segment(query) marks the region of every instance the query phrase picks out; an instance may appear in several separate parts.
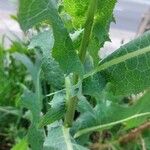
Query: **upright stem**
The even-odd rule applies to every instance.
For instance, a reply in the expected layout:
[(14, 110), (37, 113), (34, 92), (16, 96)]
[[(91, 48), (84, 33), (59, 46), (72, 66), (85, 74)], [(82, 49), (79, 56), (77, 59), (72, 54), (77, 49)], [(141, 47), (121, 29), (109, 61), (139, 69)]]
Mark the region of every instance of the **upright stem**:
[(67, 127), (71, 127), (73, 122), (76, 108), (77, 102), (77, 97), (75, 96), (76, 97), (71, 97), (69, 100), (69, 102), (67, 106), (67, 111), (65, 117), (65, 126)]
[(85, 24), (84, 32), (83, 37), (81, 42), (81, 46), (79, 51), (79, 55), (80, 59), (82, 62), (83, 64), (85, 59), (87, 48), (89, 44), (90, 37), (93, 24), (95, 9), (96, 11), (97, 0), (91, 0), (87, 14), (87, 18)]
[(77, 101), (77, 100), (76, 96), (72, 96), (71, 86), (71, 82), (69, 78), (70, 77), (66, 77), (65, 79), (66, 93), (66, 101), (67, 109), (65, 117), (65, 121), (64, 123), (66, 127), (71, 127), (72, 125), (72, 124), (74, 117), (76, 107)]
[[(81, 42), (81, 46), (79, 52), (79, 56), (82, 63), (84, 63), (85, 58), (86, 54), (86, 51), (89, 43), (92, 27), (93, 25), (94, 15), (96, 8), (97, 0), (91, 0), (91, 2), (90, 2), (87, 14), (87, 18), (85, 24), (84, 32), (83, 37)], [(67, 127), (71, 127), (72, 125), (72, 124), (74, 117), (77, 104), (77, 97), (75, 96), (73, 97), (69, 97), (69, 99), (67, 101), (67, 111), (65, 117), (65, 126)], [(75, 85), (78, 81), (78, 76), (74, 75), (73, 76), (73, 81)]]

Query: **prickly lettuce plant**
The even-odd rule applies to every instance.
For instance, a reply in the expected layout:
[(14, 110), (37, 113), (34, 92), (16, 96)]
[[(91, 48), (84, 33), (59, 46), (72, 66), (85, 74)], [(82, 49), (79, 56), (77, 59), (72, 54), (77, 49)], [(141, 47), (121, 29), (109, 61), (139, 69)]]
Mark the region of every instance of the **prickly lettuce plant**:
[[(112, 149), (140, 149), (142, 145), (140, 141), (144, 141), (146, 146), (149, 138), (149, 133), (141, 134), (149, 128), (150, 124), (148, 120), (150, 116), (150, 94), (149, 90), (150, 86), (150, 31), (134, 40), (124, 45), (101, 61), (98, 55), (99, 49), (103, 47), (106, 41), (110, 41), (109, 36), (109, 31), (110, 23), (114, 20), (113, 11), (117, 0), (62, 0), (19, 0), (18, 20), (24, 32), (28, 32), (35, 31), (29, 42), (28, 48), (35, 51), (35, 60), (29, 60), (25, 55), (19, 54), (14, 54), (14, 57), (19, 60), (27, 67), (28, 71), (31, 75), (33, 82), (33, 92), (26, 87), (23, 95), (22, 102), (23, 107), (29, 109), (32, 115), (31, 124), (27, 136), (29, 146), (34, 150), (61, 150)], [(139, 93), (143, 93), (133, 100), (132, 98), (124, 98), (133, 94), (135, 95)], [(137, 145), (133, 141), (138, 138)]]

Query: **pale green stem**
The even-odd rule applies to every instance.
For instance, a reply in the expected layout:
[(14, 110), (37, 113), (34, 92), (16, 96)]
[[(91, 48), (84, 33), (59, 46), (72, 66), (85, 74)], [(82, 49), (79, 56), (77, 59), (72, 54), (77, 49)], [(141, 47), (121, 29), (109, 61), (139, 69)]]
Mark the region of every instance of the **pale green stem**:
[[(97, 0), (91, 0), (91, 2), (90, 2), (87, 14), (87, 19), (85, 23), (84, 33), (83, 36), (80, 49), (79, 52), (79, 56), (82, 63), (84, 63), (87, 47), (89, 43), (92, 27), (93, 25), (94, 15), (96, 8)], [(77, 104), (77, 98), (75, 95), (74, 97), (70, 97), (67, 101), (67, 111), (65, 117), (65, 126), (67, 127), (71, 127), (72, 125), (72, 124), (74, 117)], [(73, 76), (74, 84), (77, 84), (78, 80), (78, 76), (74, 75)]]

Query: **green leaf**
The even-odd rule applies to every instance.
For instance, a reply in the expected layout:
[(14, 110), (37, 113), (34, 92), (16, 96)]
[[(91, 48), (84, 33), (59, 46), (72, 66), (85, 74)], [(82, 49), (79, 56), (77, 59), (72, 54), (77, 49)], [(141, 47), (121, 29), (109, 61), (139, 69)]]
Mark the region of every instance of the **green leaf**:
[(85, 22), (86, 18), (86, 14), (90, 0), (77, 0), (79, 1), (75, 0), (64, 0), (64, 9), (72, 18), (72, 22), (74, 27), (79, 28), (83, 26)]
[(50, 30), (46, 30), (42, 32), (39, 32), (37, 35), (33, 36), (28, 47), (30, 49), (36, 48), (40, 48), (42, 51), (44, 56), (49, 56), (52, 49), (54, 45), (54, 41), (53, 32), (51, 28)]
[(18, 143), (14, 146), (13, 147), (11, 150), (21, 150), (19, 149), (24, 150), (28, 150), (28, 143), (26, 138), (25, 138), (20, 141), (18, 142), (20, 143)]
[[(117, 95), (129, 95), (133, 93), (135, 94), (140, 92), (150, 87), (150, 75), (149, 77), (150, 71), (150, 32), (148, 32), (141, 37), (125, 45), (119, 49), (114, 53), (103, 61), (100, 63), (102, 64), (116, 58), (121, 56), (125, 56), (127, 54), (131, 54), (131, 52), (135, 52), (135, 57), (132, 58), (128, 60), (126, 60), (107, 69), (104, 73), (106, 75), (107, 81), (112, 83), (114, 86), (114, 90)], [(143, 51), (139, 49), (149, 46), (148, 51), (140, 55), (138, 55), (138, 50)]]
[[(141, 124), (145, 121), (150, 117), (150, 110), (149, 112), (150, 104), (149, 98), (150, 96), (150, 92), (148, 91), (142, 98), (137, 101), (137, 103), (131, 106), (123, 106), (113, 103), (109, 102), (111, 101), (107, 101), (104, 103), (99, 104), (92, 110), (94, 110), (94, 114), (93, 116), (93, 112), (89, 112), (89, 111), (82, 114), (81, 115), (77, 120), (75, 125), (79, 124), (78, 125), (78, 126), (80, 129), (75, 135), (75, 137), (78, 137), (84, 134), (90, 133), (93, 131), (100, 131), (106, 129), (108, 129), (115, 125), (119, 124), (124, 123), (124, 127), (125, 129), (129, 129), (135, 127), (136, 127), (140, 124)], [(116, 114), (117, 112), (117, 116)]]
[(60, 106), (54, 108), (50, 108), (46, 114), (42, 117), (42, 119), (39, 124), (39, 127), (42, 127), (52, 123), (58, 120), (62, 119), (65, 113), (65, 109), (66, 110), (64, 105)]
[(37, 24), (42, 22), (43, 21), (48, 20), (53, 29), (54, 39), (55, 39), (54, 46), (52, 54), (56, 61), (58, 61), (60, 66), (67, 74), (72, 72), (82, 75), (83, 71), (83, 68), (81, 63), (78, 57), (76, 52), (73, 48), (72, 40), (71, 39), (68, 33), (66, 27), (65, 29), (64, 24), (59, 15), (57, 9), (56, 1), (50, 0), (30, 0), (32, 1), (24, 0), (20, 0), (19, 8), (19, 12), (18, 16), (21, 27), (23, 30), (27, 30)]
[(97, 66), (99, 61), (100, 61), (100, 57), (99, 57), (98, 53), (100, 49), (100, 45), (98, 40), (93, 38), (95, 38), (94, 35), (89, 43), (87, 50), (92, 57), (93, 58), (94, 66)]
[(31, 75), (33, 77), (35, 77), (37, 72), (35, 67), (34, 66), (33, 62), (24, 54), (18, 53), (19, 52), (14, 52), (12, 55), (14, 59), (18, 60), (19, 61), (26, 67), (28, 71)]
[(17, 53), (14, 53), (13, 56), (16, 59), (20, 61), (25, 65), (32, 77), (34, 86), (35, 92), (33, 92), (29, 90), (25, 87), (24, 92), (22, 96), (22, 100), (21, 102), (23, 107), (24, 107), (30, 110), (32, 114), (32, 117), (31, 124), (28, 131), (28, 142), (30, 145), (32, 150), (39, 150), (43, 149), (44, 136), (44, 132), (43, 129), (38, 129), (38, 125), (40, 120), (40, 116), (42, 107), (42, 95), (40, 81), (41, 60), (41, 59), (37, 52), (36, 55), (36, 59), (34, 65), (33, 63), (26, 55)]
[(81, 129), (89, 127), (94, 126), (96, 121), (96, 117), (95, 112), (92, 106), (83, 95), (79, 95), (78, 100), (79, 98), (79, 101), (77, 107), (78, 112), (80, 112), (80, 116), (76, 119), (76, 122), (75, 120), (71, 129), (71, 132), (74, 134)]
[(93, 57), (94, 63), (96, 65), (98, 65), (99, 59), (98, 53), (99, 49), (103, 47), (103, 46), (106, 41), (110, 41), (109, 34), (110, 25), (113, 20), (113, 12), (115, 5), (117, 1), (118, 0), (98, 0), (97, 9), (97, 11), (95, 17), (94, 26), (93, 24), (92, 38), (89, 45), (88, 50), (92, 57)]
[(51, 107), (55, 108), (56, 107), (63, 105), (65, 103), (65, 99), (66, 97), (65, 92), (61, 91), (63, 92), (57, 93), (56, 93), (50, 103)]
[(30, 145), (32, 150), (42, 150), (43, 148), (44, 138), (45, 138), (44, 134), (44, 130), (43, 129), (39, 129), (36, 124), (32, 124), (28, 130), (28, 142)]
[(75, 142), (71, 136), (69, 132), (69, 128), (66, 128), (62, 126), (58, 126), (60, 127), (55, 127), (50, 129), (48, 133), (48, 137), (47, 135), (44, 145), (44, 150), (89, 150), (85, 148), (75, 143)]
[(61, 69), (58, 63), (50, 56), (48, 57), (43, 57), (42, 62), (42, 69), (44, 73), (44, 76), (47, 82), (55, 88), (60, 89), (64, 86), (64, 73)]
[(41, 110), (42, 109), (42, 105), (40, 104), (36, 98), (36, 94), (32, 92), (27, 89), (25, 89), (23, 94), (22, 97), (22, 102), (21, 102), (23, 107), (24, 107), (30, 110), (32, 114), (32, 122), (36, 124), (37, 123), (39, 123)]
[(83, 82), (83, 94), (85, 95), (89, 95), (97, 99), (98, 99), (102, 91), (105, 86), (106, 82), (104, 77), (100, 74), (95, 74), (97, 75), (94, 75), (85, 79)]
[[(89, 77), (84, 80), (83, 81), (83, 95), (89, 95), (97, 99), (99, 99), (99, 97), (102, 91), (105, 86), (106, 82), (104, 77), (103, 76), (99, 74), (95, 74), (95, 75)], [(88, 54), (87, 53), (86, 58), (84, 64), (84, 66), (85, 72), (89, 72), (94, 68), (93, 61), (92, 57)]]
[(43, 54), (42, 63), (42, 71), (43, 69), (45, 79), (47, 80), (49, 84), (56, 88), (61, 88), (63, 86), (64, 82), (64, 74), (62, 70), (61, 70), (59, 65), (54, 59), (52, 56), (51, 51), (54, 45), (54, 39), (52, 30), (47, 30), (49, 31), (44, 31), (39, 33), (31, 39), (30, 45), (28, 46), (30, 49), (35, 48), (39, 48), (41, 49)]
[(149, 77), (150, 71), (150, 40), (149, 42), (150, 36), (150, 32), (147, 32), (147, 33), (123, 46), (116, 51), (112, 54), (103, 60), (101, 62), (99, 66), (88, 74), (84, 76), (84, 78), (88, 78), (87, 77), (100, 71), (100, 74), (105, 76), (107, 82), (111, 82), (114, 86), (113, 85), (113, 90), (116, 95), (129, 95), (134, 93), (135, 94), (140, 92), (150, 87), (150, 75)]
[[(35, 94), (34, 92), (32, 92), (26, 88), (25, 88), (24, 92), (22, 96), (23, 100), (22, 99), (22, 104), (32, 112), (33, 116), (33, 117), (35, 120), (39, 118), (41, 109), (42, 109), (42, 96), (40, 82), (40, 75), (41, 63), (40, 59), (38, 55), (36, 55), (36, 60), (34, 65), (33, 63), (26, 55), (18, 53), (13, 53), (12, 56), (17, 60), (22, 62), (26, 67), (28, 71), (31, 75), (33, 80), (35, 90)], [(35, 106), (37, 107), (34, 107)], [(38, 120), (37, 121), (38, 123)]]
[(92, 113), (94, 113), (93, 108), (90, 103), (85, 99), (87, 98), (82, 95), (79, 95), (78, 100), (79, 98), (78, 107), (78, 111), (81, 113), (88, 112), (88, 111)]
[(93, 28), (93, 36), (98, 39), (100, 47), (101, 48), (104, 44), (104, 42), (110, 40), (109, 37), (109, 30), (111, 21), (113, 21), (113, 12), (115, 5), (117, 1), (118, 0), (98, 0), (98, 4), (97, 9), (98, 9), (96, 13), (95, 22)]
[(23, 96), (22, 97), (22, 103), (23, 107), (24, 107), (30, 110), (32, 114), (31, 126), (29, 127), (28, 132), (28, 143), (32, 146), (30, 147), (34, 150), (41, 150), (43, 147), (44, 137), (44, 133), (43, 129), (39, 129), (38, 127), (40, 120), (40, 115), (42, 107), (41, 101), (38, 101), (36, 94), (26, 89), (24, 92)]
[(144, 113), (136, 114), (130, 117), (117, 121), (102, 125), (96, 126), (95, 126), (88, 128), (83, 129), (76, 133), (74, 137), (76, 138), (84, 134), (86, 134), (93, 131), (100, 131), (106, 129), (108, 129), (113, 126), (123, 123), (125, 123), (132, 120), (132, 119), (136, 119), (141, 117), (150, 116), (150, 112), (148, 112)]
[(83, 33), (84, 30), (83, 29), (79, 29), (77, 30), (72, 33), (70, 33), (70, 36), (73, 42), (73, 45), (74, 49), (78, 50), (80, 46)]
[[(96, 10), (95, 11), (95, 15), (94, 19), (93, 28), (91, 35), (91, 40), (88, 46), (88, 50), (94, 60), (94, 64), (97, 65), (99, 60), (98, 53), (99, 49), (103, 46), (106, 41), (110, 41), (108, 31), (109, 33), (110, 24), (113, 20), (113, 10), (117, 1), (118, 0), (96, 0), (97, 6)], [(74, 27), (78, 29), (78, 28), (82, 28), (84, 27), (87, 14), (88, 7), (90, 2), (90, 0), (85, 1), (83, 0), (64, 0), (64, 9), (72, 18), (72, 22)]]
[(39, 127), (43, 127), (43, 126), (51, 124), (56, 121), (62, 119), (66, 111), (65, 100), (65, 94), (63, 93), (58, 93), (57, 95), (56, 93), (50, 103), (51, 107), (47, 112), (42, 118), (39, 124)]
[(40, 55), (39, 57), (37, 52), (36, 56), (35, 65), (27, 55), (16, 52), (12, 54), (13, 58), (17, 60), (18, 61), (20, 61), (26, 68), (29, 73), (32, 77), (32, 79), (34, 83), (35, 88), (38, 86), (35, 84), (39, 83), (36, 81), (39, 80), (39, 76), (41, 67), (41, 60)]
[(30, 147), (34, 150), (41, 150), (43, 146), (44, 138), (44, 133), (43, 129), (38, 129), (38, 126), (40, 119), (41, 108), (42, 106), (39, 102), (35, 93), (33, 93), (30, 91), (26, 89), (24, 92), (24, 93), (22, 97), (22, 103), (23, 107), (24, 107), (30, 110), (32, 114), (31, 126), (29, 127), (28, 132), (28, 143), (32, 146)]

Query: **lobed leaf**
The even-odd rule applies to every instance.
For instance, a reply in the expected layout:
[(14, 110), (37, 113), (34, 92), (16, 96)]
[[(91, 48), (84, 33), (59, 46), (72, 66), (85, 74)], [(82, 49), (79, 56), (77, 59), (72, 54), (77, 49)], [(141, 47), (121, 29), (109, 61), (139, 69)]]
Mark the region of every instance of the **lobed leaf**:
[(31, 41), (28, 47), (31, 49), (34, 48), (40, 48), (43, 54), (42, 63), (42, 69), (44, 73), (44, 76), (46, 80), (50, 84), (55, 88), (61, 88), (63, 86), (64, 82), (64, 74), (59, 65), (58, 62), (56, 62), (52, 56), (51, 52), (54, 45), (54, 39), (52, 30), (47, 30), (39, 33), (31, 39)]
[[(120, 48), (115, 52), (102, 61), (100, 64), (101, 65), (112, 60), (116, 61), (117, 63), (117, 58), (121, 57), (122, 56), (127, 56), (125, 61), (122, 58), (122, 62), (118, 63), (114, 64), (116, 65), (111, 66), (102, 72), (103, 75), (105, 75), (107, 81), (112, 83), (114, 85), (113, 87), (115, 94), (120, 95), (125, 95), (136, 94), (150, 87), (150, 75), (149, 77), (150, 71), (150, 32), (147, 32), (142, 36), (132, 41), (125, 45)], [(132, 55), (130, 56), (134, 56), (133, 58), (129, 58), (130, 54)], [(147, 50), (142, 49), (146, 47)], [(141, 54), (137, 53), (140, 52)]]
[[(83, 88), (82, 86), (83, 90), (82, 88), (83, 92), (83, 95), (90, 95), (90, 96), (95, 98), (98, 99), (99, 99), (99, 97), (102, 91), (106, 84), (105, 78), (101, 75), (100, 74), (96, 74), (94, 75), (89, 77), (83, 80)], [(88, 54), (87, 53), (86, 58), (84, 64), (85, 72), (90, 72), (94, 67), (93, 61), (92, 57)]]
[(42, 51), (44, 56), (49, 56), (54, 45), (54, 38), (52, 29), (48, 29), (50, 30), (45, 30), (41, 32), (40, 32), (36, 35), (35, 35), (31, 38), (30, 43), (28, 47), (30, 49), (36, 48), (40, 48)]
[[(97, 65), (99, 60), (98, 53), (99, 49), (103, 46), (106, 41), (110, 41), (108, 31), (109, 33), (110, 23), (114, 20), (113, 15), (113, 10), (117, 1), (118, 0), (96, 0), (97, 6), (96, 11), (95, 9), (95, 14), (92, 32), (91, 35), (91, 39), (87, 49), (92, 57), (93, 57), (95, 65)], [(87, 13), (88, 8), (90, 1), (90, 0), (85, 1), (83, 0), (64, 0), (64, 9), (72, 18), (72, 22), (74, 27), (78, 29), (79, 28), (85, 28), (86, 25), (85, 24)]]
[(42, 107), (42, 95), (40, 81), (40, 80), (41, 60), (38, 55), (36, 55), (36, 59), (35, 64), (25, 55), (24, 54), (14, 53), (13, 56), (15, 58), (23, 63), (26, 67), (30, 73), (32, 77), (35, 90), (35, 92), (33, 92), (29, 90), (26, 88), (25, 87), (24, 92), (22, 96), (22, 100), (21, 102), (23, 107), (24, 107), (30, 110), (32, 114), (32, 118), (31, 122), (32, 122), (29, 128), (28, 135), (27, 133), (28, 138), (28, 142), (30, 145), (32, 150), (39, 150), (43, 149), (44, 136), (44, 132), (43, 129), (38, 129), (38, 125), (40, 120), (40, 115)]
[(39, 101), (36, 94), (31, 92), (32, 91), (26, 90), (25, 90), (23, 95), (22, 98), (22, 106), (30, 110), (32, 114), (32, 118), (31, 122), (32, 122), (28, 130), (28, 135), (27, 133), (28, 138), (28, 142), (30, 145), (32, 149), (33, 150), (39, 150), (43, 149), (44, 137), (44, 131), (43, 129), (39, 129), (38, 126), (38, 125), (40, 121), (40, 115), (42, 106), (41, 101)]
[(59, 64), (61, 67), (67, 74), (72, 72), (82, 75), (83, 71), (83, 68), (81, 63), (77, 55), (77, 54), (73, 48), (73, 44), (71, 39), (68, 33), (66, 28), (65, 28), (62, 20), (58, 13), (56, 1), (50, 0), (30, 0), (32, 1), (24, 0), (20, 0), (18, 18), (19, 18), (19, 22), (21, 26), (22, 29), (26, 31), (27, 30), (36, 25), (46, 20), (48, 20), (53, 29), (54, 37), (55, 41), (54, 44), (53, 53), (52, 51), (53, 56), (58, 63), (59, 61)]
[(114, 19), (113, 16), (113, 12), (115, 5), (117, 1), (118, 0), (98, 0), (97, 12), (96, 13), (95, 22), (93, 28), (93, 36), (94, 34), (95, 38), (97, 38), (99, 42), (100, 48), (102, 47), (105, 41), (109, 41), (110, 40), (109, 38), (109, 34), (108, 34), (109, 32), (110, 24), (113, 20)]
[(66, 128), (62, 126), (58, 126), (58, 127), (53, 128), (50, 130), (49, 131), (49, 132), (44, 144), (44, 150), (88, 150), (88, 149), (81, 146), (75, 143), (75, 142), (71, 136), (69, 132), (69, 128)]
[(98, 0), (97, 9), (96, 16), (95, 14), (95, 19), (93, 27), (92, 35), (90, 43), (88, 49), (89, 52), (93, 58), (95, 66), (96, 65), (98, 65), (99, 60), (98, 51), (103, 47), (105, 42), (108, 41), (110, 41), (109, 34), (110, 25), (114, 18), (113, 17), (113, 12), (115, 5), (117, 1), (118, 0)]
[[(115, 125), (127, 122), (124, 125), (125, 128), (128, 129), (135, 127), (147, 120), (150, 116), (150, 110), (149, 112), (150, 104), (149, 98), (150, 94), (149, 91), (140, 99), (139, 99), (137, 103), (131, 106), (125, 107), (127, 106), (122, 106), (118, 104), (112, 103), (108, 101), (106, 101), (105, 103), (97, 104), (95, 108), (94, 107), (92, 112), (90, 111), (88, 111), (82, 114), (81, 115), (77, 120), (75, 125), (79, 124), (78, 125), (78, 130), (80, 127), (80, 129), (75, 135), (75, 137), (82, 136), (80, 135), (90, 133), (93, 131), (100, 131), (106, 129), (108, 129)], [(116, 112), (120, 112), (116, 114)], [(93, 112), (94, 110), (94, 114)]]
[(42, 68), (44, 75), (46, 81), (55, 88), (60, 89), (64, 86), (64, 73), (57, 62), (50, 56), (48, 57), (43, 57), (42, 62)]
[[(34, 65), (30, 59), (24, 54), (18, 53), (19, 52), (14, 52), (12, 55), (12, 57), (18, 61), (19, 61), (26, 67), (28, 72), (30, 73), (32, 77), (36, 77), (35, 76), (37, 72), (34, 66)], [(33, 78), (33, 80), (37, 80), (35, 79)]]
[(62, 91), (62, 93), (55, 94), (53, 98), (50, 102), (51, 107), (47, 112), (41, 119), (39, 125), (39, 127), (42, 127), (53, 123), (54, 122), (59, 120), (62, 119), (66, 111), (65, 100), (65, 95)]
[(84, 24), (86, 19), (86, 14), (90, 0), (77, 0), (79, 1), (75, 0), (64, 0), (64, 9), (72, 18), (72, 22), (74, 27), (78, 28), (83, 27)]
[(79, 98), (78, 106), (77, 107), (79, 112), (82, 113), (89, 111), (90, 113), (94, 113), (93, 108), (90, 103), (85, 99), (87, 98), (82, 95), (79, 95), (78, 99)]
[(150, 79), (149, 75), (150, 71), (150, 32), (148, 32), (143, 35), (132, 41), (126, 44), (120, 48), (100, 62), (100, 65), (95, 69), (84, 76), (84, 78), (86, 78), (98, 72), (103, 76), (104, 76), (107, 82), (111, 82), (113, 85), (113, 90), (116, 95), (126, 95), (135, 94), (145, 90), (146, 89), (150, 87)]

